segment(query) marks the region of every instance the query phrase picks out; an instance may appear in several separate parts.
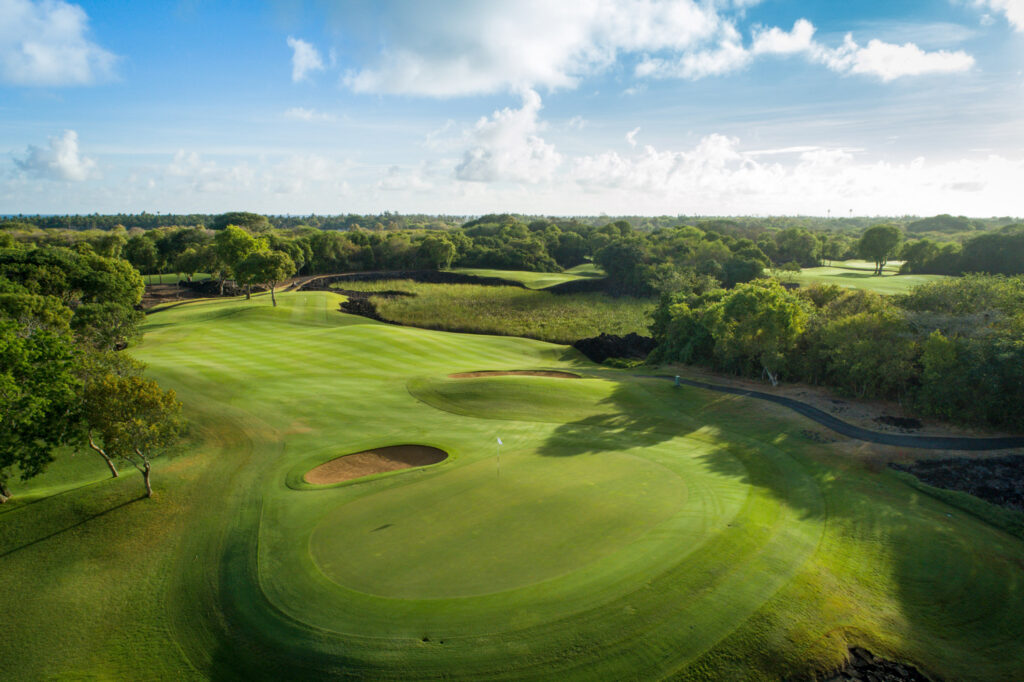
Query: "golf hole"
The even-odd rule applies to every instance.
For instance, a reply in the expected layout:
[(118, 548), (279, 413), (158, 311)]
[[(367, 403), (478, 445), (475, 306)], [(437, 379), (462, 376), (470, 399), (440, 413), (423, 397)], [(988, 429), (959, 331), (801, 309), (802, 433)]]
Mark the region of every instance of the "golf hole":
[(449, 456), (444, 450), (429, 446), (408, 444), (377, 448), (341, 456), (318, 466), (307, 472), (304, 477), (306, 482), (316, 485), (332, 484), (356, 479), (379, 473), (403, 469), (420, 467), (441, 462)]

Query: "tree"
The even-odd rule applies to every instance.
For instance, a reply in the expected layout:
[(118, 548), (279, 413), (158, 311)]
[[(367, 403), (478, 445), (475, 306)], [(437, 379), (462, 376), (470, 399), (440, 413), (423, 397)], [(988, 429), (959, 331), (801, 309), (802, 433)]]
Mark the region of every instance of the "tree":
[(417, 255), (430, 269), (445, 270), (449, 268), (456, 253), (456, 246), (445, 236), (429, 235), (421, 241), (417, 250)]
[(129, 238), (124, 248), (124, 256), (132, 266), (133, 266), (142, 274), (151, 274), (157, 266), (159, 255), (156, 247), (153, 241), (140, 235)]
[[(216, 234), (214, 241), (217, 259), (226, 273), (233, 278), (237, 276), (236, 267), (248, 254), (265, 248), (265, 241), (254, 237), (244, 230), (233, 225), (229, 225)], [(220, 291), (223, 295), (224, 280), (222, 276), (220, 286)]]
[(7, 483), (14, 467), (18, 468), (21, 480), (26, 480), (42, 472), (53, 459), (53, 451), (70, 440), (72, 419), (78, 404), (77, 354), (67, 323), (69, 314), (56, 298), (7, 293), (0, 308), (0, 504), (11, 496)]
[(181, 404), (177, 401), (173, 390), (163, 391), (155, 382), (137, 375), (108, 372), (87, 381), (83, 398), (83, 423), (90, 447), (102, 456), (115, 477), (118, 473), (113, 462), (119, 460), (135, 467), (142, 474), (147, 497), (152, 497), (151, 472), (152, 460), (178, 439), (182, 425), (180, 414)]
[[(291, 276), (295, 271), (295, 265), (291, 258), (285, 253), (280, 251), (256, 251), (247, 255), (236, 267), (236, 276), (240, 281), (247, 284), (258, 283), (266, 284), (270, 290), (273, 306), (276, 306), (275, 288), (279, 282)], [(247, 300), (250, 294), (247, 289)]]
[(858, 252), (862, 259), (873, 261), (875, 265), (875, 275), (882, 275), (884, 267), (890, 258), (897, 252), (903, 236), (896, 227), (889, 225), (877, 225), (865, 231), (858, 243)]
[(760, 280), (736, 286), (721, 302), (709, 308), (703, 321), (714, 339), (714, 354), (729, 364), (742, 366), (752, 361), (758, 364), (773, 386), (778, 384), (778, 376), (806, 323), (806, 315), (797, 298), (776, 282), (769, 280)]

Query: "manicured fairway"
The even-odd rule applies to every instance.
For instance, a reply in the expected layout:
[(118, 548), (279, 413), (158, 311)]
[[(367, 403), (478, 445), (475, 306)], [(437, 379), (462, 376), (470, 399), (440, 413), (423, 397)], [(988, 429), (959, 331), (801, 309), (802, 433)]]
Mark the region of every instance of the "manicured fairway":
[(455, 269), (454, 272), (484, 277), (492, 277), (520, 282), (530, 289), (541, 289), (571, 281), (604, 277), (604, 273), (593, 264), (588, 263), (557, 273), (551, 273), (505, 270), (466, 268)]
[(886, 266), (882, 276), (873, 275), (874, 265), (866, 261), (850, 260), (852, 261), (837, 261), (826, 267), (805, 268), (800, 272), (792, 275), (800, 283), (805, 286), (813, 284), (835, 284), (845, 288), (865, 289), (882, 294), (896, 294), (907, 293), (912, 287), (925, 283), (945, 279), (944, 275), (899, 275), (899, 263), (891, 263)]
[[(822, 445), (806, 435), (819, 427), (777, 406), (591, 365), (567, 347), (516, 338), (443, 333), (381, 324), (337, 312), (338, 294), (294, 291), (269, 299), (194, 302), (148, 316), (144, 343), (131, 351), (183, 399), (194, 428), (180, 454), (160, 461), (153, 476), (157, 499), (141, 500), (138, 476), (107, 480), (103, 463), (84, 454), (65, 459), (0, 510), (0, 596), (5, 606), (0, 652), (9, 679), (67, 678), (260, 679), (312, 678), (517, 680), (524, 679), (799, 679), (839, 663), (851, 644), (906, 661), (945, 679), (1007, 680), (1024, 678), (1024, 542), (905, 484), (895, 472), (872, 473), (851, 456), (848, 444)], [(449, 453), (442, 462), (330, 485), (311, 485), (302, 478), (313, 467), (348, 453), (398, 444), (423, 444)], [(453, 373), (511, 369), (572, 370), (580, 379), (533, 376), (450, 377)]]

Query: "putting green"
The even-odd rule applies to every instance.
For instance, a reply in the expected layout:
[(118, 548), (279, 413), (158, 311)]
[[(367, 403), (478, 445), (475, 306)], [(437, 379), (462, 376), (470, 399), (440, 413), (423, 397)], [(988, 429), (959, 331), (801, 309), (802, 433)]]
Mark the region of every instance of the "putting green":
[(354, 501), (329, 513), (312, 534), (311, 550), (319, 567), (333, 580), (351, 589), (387, 597), (418, 598), (460, 597), (502, 591), (541, 581), (576, 570), (615, 552), (628, 551), (631, 544), (687, 505), (686, 481), (667, 468), (634, 456), (615, 453), (602, 454), (600, 463), (571, 458), (551, 460), (532, 452), (503, 456), (499, 473), (496, 456), (465, 466), (442, 479), (420, 482)]

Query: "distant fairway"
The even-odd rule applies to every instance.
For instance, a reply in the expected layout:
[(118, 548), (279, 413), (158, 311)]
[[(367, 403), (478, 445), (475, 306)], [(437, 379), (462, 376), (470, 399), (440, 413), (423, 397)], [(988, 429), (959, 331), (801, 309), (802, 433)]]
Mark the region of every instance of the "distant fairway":
[[(851, 644), (906, 661), (944, 679), (1024, 679), (1024, 543), (904, 483), (897, 472), (870, 473), (845, 444), (823, 445), (806, 435), (819, 427), (778, 406), (633, 375), (587, 363), (571, 348), (518, 338), (451, 334), (383, 324), (337, 312), (340, 296), (326, 292), (290, 292), (272, 309), (267, 296), (190, 303), (148, 316), (145, 341), (131, 352), (184, 401), (193, 427), (182, 453), (158, 461), (154, 477), (156, 500), (140, 502), (138, 475), (106, 480), (104, 464), (84, 453), (65, 459), (0, 509), (0, 596), (5, 606), (0, 652), (9, 679), (291, 679), (296, 678), (520, 680), (719, 679), (800, 679), (840, 663)], [(351, 452), (418, 443), (449, 453), (444, 461), (331, 485), (311, 485), (302, 479), (312, 468)], [(580, 380), (541, 376), (449, 376), (480, 370), (562, 370), (580, 375)]]
[(571, 281), (582, 279), (602, 278), (604, 274), (597, 266), (588, 263), (557, 273), (548, 273), (508, 270), (461, 268), (453, 270), (454, 272), (484, 277), (492, 277), (521, 282), (529, 289), (541, 289)]
[(913, 286), (948, 278), (943, 275), (899, 275), (899, 263), (886, 264), (883, 276), (874, 276), (874, 264), (867, 261), (851, 260), (849, 261), (836, 261), (826, 267), (805, 268), (799, 273), (786, 274), (795, 278), (803, 286), (814, 284), (835, 284), (845, 288), (865, 289), (885, 295), (907, 293)]

